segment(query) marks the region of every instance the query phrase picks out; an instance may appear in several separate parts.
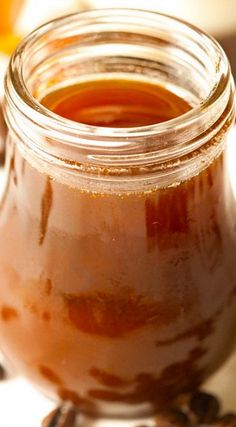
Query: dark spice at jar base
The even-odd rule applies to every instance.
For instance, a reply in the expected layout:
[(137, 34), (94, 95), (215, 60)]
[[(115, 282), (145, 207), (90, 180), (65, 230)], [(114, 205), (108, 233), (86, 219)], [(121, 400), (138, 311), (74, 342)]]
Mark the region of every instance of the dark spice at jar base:
[(192, 414), (196, 417), (196, 421), (200, 424), (211, 424), (216, 420), (220, 410), (220, 407), (219, 400), (214, 396), (206, 393), (198, 392), (193, 395), (193, 396), (190, 401), (190, 410)]
[(229, 413), (225, 414), (217, 419), (214, 424), (214, 427), (236, 427), (236, 413), (230, 412), (232, 413)]

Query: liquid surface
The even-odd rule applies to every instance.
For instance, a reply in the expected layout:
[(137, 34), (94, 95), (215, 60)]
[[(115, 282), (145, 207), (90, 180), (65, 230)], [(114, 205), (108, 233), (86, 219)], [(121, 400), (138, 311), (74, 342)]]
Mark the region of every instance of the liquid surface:
[(46, 96), (41, 102), (45, 106), (59, 115), (71, 120), (90, 125), (108, 127), (132, 127), (150, 125), (166, 121), (185, 113), (191, 108), (187, 102), (165, 88), (157, 85), (140, 81), (135, 81), (115, 80), (104, 80), (91, 81), (58, 90)]
[[(147, 193), (142, 190), (121, 195), (115, 191), (96, 193), (82, 190), (79, 178), (76, 187), (54, 178), (53, 167), (45, 174), (22, 156), (17, 142), (12, 135), (7, 146), (8, 174), (4, 193), (0, 205), (0, 236), (4, 244), (0, 245), (0, 327), (1, 349), (25, 375), (51, 395), (75, 402), (81, 410), (97, 415), (103, 414), (121, 417), (140, 416), (165, 407), (180, 394), (195, 390), (204, 380), (222, 364), (234, 346), (233, 336), (236, 329), (236, 273), (235, 269), (236, 233), (235, 201), (225, 167), (225, 152), (221, 153), (210, 165), (179, 185), (161, 189), (154, 188)], [(160, 88), (134, 87), (132, 82), (122, 93), (121, 82), (117, 82), (116, 98), (107, 89), (102, 99), (88, 87), (81, 89), (83, 104), (75, 87), (49, 95), (43, 102), (54, 111), (67, 117), (81, 120), (81, 105), (93, 108), (93, 103), (106, 107), (120, 96), (128, 107), (129, 114), (107, 114), (97, 109), (94, 115), (87, 112), (84, 116), (87, 122), (97, 124), (139, 125), (174, 117), (190, 108), (185, 101), (166, 91)], [(133, 114), (135, 105), (131, 93), (138, 97), (143, 91), (158, 104), (156, 111), (145, 113), (148, 104), (146, 95), (140, 98), (140, 112)], [(225, 131), (219, 131), (217, 142), (225, 138)], [(89, 97), (84, 94), (90, 90)]]

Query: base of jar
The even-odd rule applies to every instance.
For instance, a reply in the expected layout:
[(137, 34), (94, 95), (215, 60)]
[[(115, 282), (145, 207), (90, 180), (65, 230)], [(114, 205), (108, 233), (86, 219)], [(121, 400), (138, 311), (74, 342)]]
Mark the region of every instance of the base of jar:
[(130, 405), (123, 403), (117, 403), (112, 404), (111, 402), (107, 403), (103, 402), (101, 403), (96, 403), (95, 408), (96, 412), (92, 413), (88, 412), (90, 418), (94, 417), (95, 418), (99, 417), (104, 419), (115, 420), (126, 420), (141, 419), (149, 417), (156, 413), (156, 409), (153, 404), (147, 402), (145, 403), (134, 404)]
[(222, 405), (218, 397), (211, 393), (204, 391), (198, 389), (187, 395), (180, 397), (174, 402), (172, 406), (160, 409), (153, 413), (145, 416), (137, 416), (137, 413), (134, 418), (125, 418), (124, 413), (119, 417), (104, 417), (98, 416), (96, 417), (79, 412), (77, 412), (77, 408), (70, 402), (65, 402), (43, 420), (42, 427), (164, 427), (162, 426), (197, 427), (203, 425), (223, 425), (222, 419), (228, 425), (236, 425), (236, 413), (231, 412), (222, 415), (221, 410)]
[[(43, 420), (42, 427), (115, 427), (156, 427), (158, 416), (153, 407), (148, 404), (138, 405), (134, 405), (132, 413), (126, 411), (127, 407), (123, 405), (119, 405), (120, 412), (118, 416), (117, 412), (117, 403), (114, 407), (116, 410), (116, 416), (112, 411), (111, 405), (109, 405), (109, 409), (110, 415), (103, 415), (99, 414), (93, 415), (83, 412), (74, 406), (70, 401), (65, 402)], [(137, 412), (133, 412), (136, 407)], [(60, 414), (58, 419), (58, 409)], [(123, 407), (123, 413), (121, 410)]]
[(72, 427), (142, 427), (148, 427), (152, 427), (156, 426), (156, 421), (154, 416), (152, 417), (128, 419), (120, 418), (122, 419), (114, 418), (94, 418), (87, 416), (83, 415), (79, 415), (77, 418), (75, 425)]

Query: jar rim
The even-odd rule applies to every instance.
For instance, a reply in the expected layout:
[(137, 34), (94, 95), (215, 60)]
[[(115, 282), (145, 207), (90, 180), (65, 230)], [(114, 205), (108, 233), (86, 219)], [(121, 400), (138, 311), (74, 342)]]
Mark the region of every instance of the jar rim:
[[(69, 145), (80, 148), (93, 149), (108, 149), (107, 154), (118, 154), (127, 153), (127, 148), (134, 152), (137, 147), (137, 141), (148, 141), (155, 139), (155, 148), (163, 150), (167, 148), (161, 146), (162, 138), (172, 134), (182, 135), (182, 143), (188, 143), (196, 137), (196, 127), (198, 134), (202, 133), (213, 124), (219, 118), (226, 107), (232, 90), (232, 83), (230, 66), (224, 51), (215, 39), (193, 25), (174, 17), (160, 13), (135, 9), (109, 8), (76, 13), (55, 19), (35, 30), (22, 41), (11, 58), (7, 75), (5, 81), (6, 100), (25, 117), (30, 119), (31, 123), (39, 125), (50, 133), (54, 132), (58, 139)], [(161, 21), (177, 25), (180, 31), (190, 31), (192, 38), (196, 37), (198, 43), (206, 48), (214, 64), (215, 73), (212, 85), (206, 98), (198, 105), (194, 107), (184, 114), (165, 122), (143, 126), (123, 128), (93, 126), (73, 121), (58, 115), (44, 107), (30, 92), (24, 79), (24, 58), (25, 52), (33, 47), (37, 41), (51, 32), (77, 25), (82, 26), (84, 22), (88, 24), (99, 17), (106, 19), (110, 18), (122, 19), (137, 18), (142, 19), (145, 25), (151, 22), (156, 25)], [(175, 143), (172, 148), (175, 152), (177, 148)], [(170, 146), (167, 151), (170, 155)], [(201, 122), (202, 126), (198, 127)]]

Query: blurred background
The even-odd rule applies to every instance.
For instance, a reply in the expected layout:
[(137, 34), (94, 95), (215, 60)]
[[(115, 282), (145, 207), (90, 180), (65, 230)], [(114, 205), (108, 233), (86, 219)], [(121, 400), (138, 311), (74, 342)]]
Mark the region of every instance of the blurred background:
[(113, 7), (124, 7), (156, 10), (180, 17), (189, 21), (199, 26), (213, 35), (219, 40), (224, 47), (230, 59), (235, 76), (236, 78), (236, 0), (51, 0), (0, 0), (0, 59), (4, 60), (14, 49), (21, 37), (39, 25), (48, 20), (67, 13), (94, 8)]

